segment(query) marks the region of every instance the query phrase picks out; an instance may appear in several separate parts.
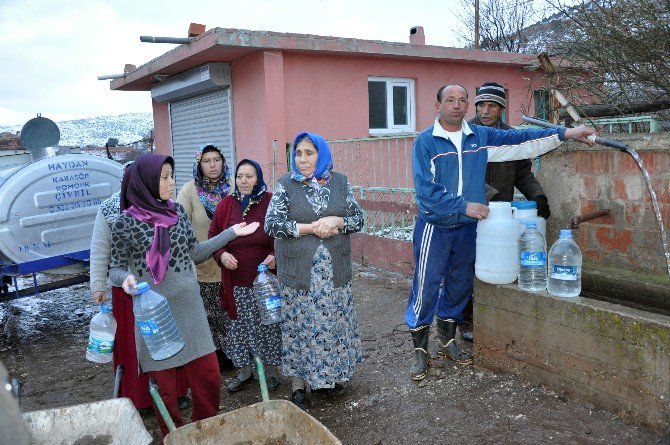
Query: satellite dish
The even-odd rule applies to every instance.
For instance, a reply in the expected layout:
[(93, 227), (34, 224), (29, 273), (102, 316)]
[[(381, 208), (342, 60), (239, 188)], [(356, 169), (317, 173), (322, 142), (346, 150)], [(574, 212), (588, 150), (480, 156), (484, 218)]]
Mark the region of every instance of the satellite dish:
[(29, 151), (33, 151), (48, 147), (54, 147), (58, 145), (60, 140), (60, 131), (57, 125), (52, 120), (39, 116), (30, 120), (22, 127), (20, 138), (23, 146)]

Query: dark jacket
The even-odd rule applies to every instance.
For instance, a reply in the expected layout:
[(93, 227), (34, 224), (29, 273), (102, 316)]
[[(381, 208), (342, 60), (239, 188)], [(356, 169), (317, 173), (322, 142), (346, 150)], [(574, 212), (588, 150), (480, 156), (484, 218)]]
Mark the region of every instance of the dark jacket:
[[(528, 200), (532, 200), (540, 195), (546, 196), (539, 183), (531, 171), (531, 161), (527, 159), (522, 160), (501, 162), (488, 162), (486, 170), (486, 198), (489, 202), (492, 197), (499, 193), (502, 201), (512, 201), (514, 196), (514, 188), (516, 187)], [(478, 118), (478, 116), (468, 121), (468, 124), (482, 125)], [(501, 121), (496, 128), (505, 129), (509, 129), (513, 128)]]
[[(414, 140), (412, 154), (412, 168), (419, 217), (431, 224), (443, 228), (449, 228), (466, 223), (476, 223), (477, 219), (466, 216), (467, 206), (470, 202), (486, 204), (485, 183), (486, 164), (490, 162), (522, 159), (541, 155), (558, 147), (565, 138), (565, 129), (541, 129), (511, 130), (505, 131), (480, 125), (470, 126), (464, 122), (462, 130), (461, 153), (460, 160), (457, 148), (441, 127), (436, 118), (435, 124), (424, 131)], [(461, 173), (463, 178), (461, 194), (458, 192)]]

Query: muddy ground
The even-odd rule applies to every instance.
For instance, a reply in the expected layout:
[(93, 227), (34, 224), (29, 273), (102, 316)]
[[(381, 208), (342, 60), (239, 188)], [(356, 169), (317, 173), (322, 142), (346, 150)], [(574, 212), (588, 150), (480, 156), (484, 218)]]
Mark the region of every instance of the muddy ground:
[[(408, 374), (412, 353), (410, 336), (402, 320), (410, 281), (409, 277), (366, 267), (357, 267), (353, 284), (362, 334), (365, 360), (344, 395), (338, 398), (314, 395), (309, 413), (326, 426), (345, 444), (444, 444), (461, 443), (484, 444), (534, 444), (545, 443), (570, 444), (670, 444), (670, 436), (659, 436), (646, 429), (625, 422), (616, 415), (589, 405), (563, 399), (539, 385), (516, 376), (491, 372), (476, 366), (462, 367), (447, 360), (433, 359), (429, 378), (418, 384), (409, 379)], [(100, 365), (87, 362), (84, 357), (88, 324), (96, 309), (92, 306), (86, 285), (78, 285), (0, 304), (0, 359), (13, 377), (18, 377), (22, 383), (22, 410), (29, 411), (92, 402), (110, 398), (113, 391), (113, 373), (111, 364)], [(255, 385), (231, 396), (223, 388), (222, 413), (260, 401), (260, 391)], [(160, 436), (153, 413), (142, 418), (157, 444)], [(290, 399), (290, 381), (284, 380), (282, 386), (271, 394), (272, 398)], [(433, 333), (429, 350), (435, 351), (436, 340)], [(225, 381), (234, 375), (228, 370), (221, 378)]]

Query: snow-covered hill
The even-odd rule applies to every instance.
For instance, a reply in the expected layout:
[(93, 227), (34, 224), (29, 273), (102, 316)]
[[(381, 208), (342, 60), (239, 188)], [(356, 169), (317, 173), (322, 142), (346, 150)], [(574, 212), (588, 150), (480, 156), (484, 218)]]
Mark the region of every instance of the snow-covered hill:
[[(125, 145), (142, 139), (150, 134), (153, 129), (153, 118), (151, 113), (132, 113), (115, 116), (106, 116), (67, 121), (56, 122), (59, 128), (61, 137), (60, 146), (84, 147), (89, 145), (102, 146), (111, 138), (117, 138), (120, 145)], [(15, 133), (21, 130), (22, 125), (4, 126), (0, 125), (0, 132), (8, 132)]]

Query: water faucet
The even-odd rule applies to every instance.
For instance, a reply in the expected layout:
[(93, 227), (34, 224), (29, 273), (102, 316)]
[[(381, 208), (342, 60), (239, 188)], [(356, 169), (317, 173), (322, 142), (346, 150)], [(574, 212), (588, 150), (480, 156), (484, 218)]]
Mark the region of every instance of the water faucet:
[(594, 219), (606, 216), (610, 216), (610, 209), (603, 209), (595, 212), (573, 217), (571, 221), (571, 229), (578, 229), (580, 224)]

